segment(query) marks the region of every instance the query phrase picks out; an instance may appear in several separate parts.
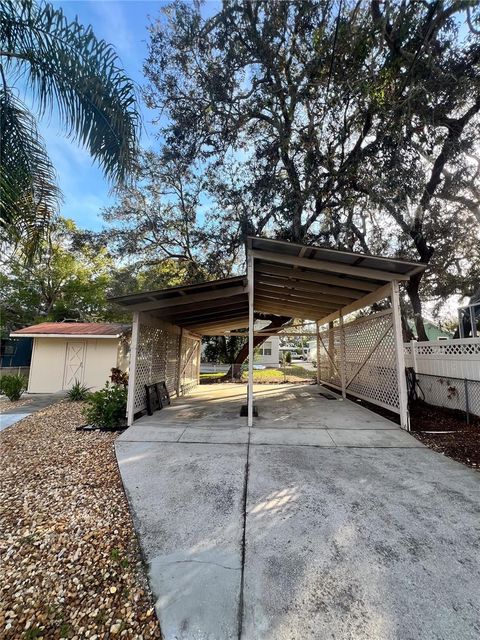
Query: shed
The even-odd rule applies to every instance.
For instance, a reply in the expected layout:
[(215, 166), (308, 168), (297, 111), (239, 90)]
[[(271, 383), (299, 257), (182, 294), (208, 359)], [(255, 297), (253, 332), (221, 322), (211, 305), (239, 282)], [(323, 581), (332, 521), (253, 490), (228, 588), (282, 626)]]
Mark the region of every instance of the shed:
[(28, 393), (47, 393), (70, 389), (76, 380), (93, 390), (103, 387), (109, 377), (111, 368), (117, 367), (125, 371), (128, 366), (130, 326), (108, 323), (81, 323), (48, 322), (19, 329), (11, 333), (11, 337), (33, 337), (33, 347), (28, 386)]

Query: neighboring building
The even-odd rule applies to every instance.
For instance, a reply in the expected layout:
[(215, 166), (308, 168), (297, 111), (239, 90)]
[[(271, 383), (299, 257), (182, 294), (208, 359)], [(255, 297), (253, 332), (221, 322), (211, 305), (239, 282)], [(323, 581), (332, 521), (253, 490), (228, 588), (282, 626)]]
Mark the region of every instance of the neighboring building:
[[(436, 340), (440, 338), (452, 338), (453, 334), (449, 332), (445, 331), (441, 329), (433, 323), (427, 320), (424, 320), (424, 325), (426, 334), (429, 340)], [(408, 325), (413, 334), (417, 336), (416, 326), (413, 320), (408, 320)]]
[(257, 364), (278, 366), (280, 361), (280, 356), (279, 352), (280, 348), (280, 339), (276, 336), (269, 336), (264, 343), (255, 349), (255, 356), (254, 363)]
[(128, 365), (130, 327), (118, 324), (96, 323), (44, 323), (24, 328), (11, 333), (11, 337), (26, 337), (33, 338), (33, 347), (28, 386), (28, 393), (46, 393), (70, 389), (76, 380), (93, 390), (103, 387), (109, 377), (111, 368), (116, 367), (127, 371)]
[(27, 338), (8, 338), (0, 340), (0, 368), (25, 368), (30, 366), (33, 342), (32, 338)]

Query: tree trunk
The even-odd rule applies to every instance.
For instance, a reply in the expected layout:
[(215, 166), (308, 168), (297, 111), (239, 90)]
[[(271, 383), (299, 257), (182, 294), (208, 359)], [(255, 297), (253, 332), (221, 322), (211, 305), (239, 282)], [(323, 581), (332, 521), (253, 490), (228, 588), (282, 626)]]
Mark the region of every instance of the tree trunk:
[(409, 281), (407, 285), (407, 293), (411, 302), (413, 310), (415, 326), (417, 331), (417, 339), (420, 341), (428, 341), (428, 339), (425, 328), (422, 313), (422, 305), (419, 293), (419, 289), (420, 283), (423, 273), (420, 273), (413, 276)]
[[(249, 347), (248, 349), (248, 341), (240, 350), (229, 370), (225, 375), (225, 379), (235, 379), (239, 380), (241, 377), (241, 366), (248, 357)], [(270, 319), (270, 324), (263, 330), (267, 331), (278, 332), (283, 328), (285, 324), (291, 321), (291, 317), (276, 316), (272, 316), (265, 319)], [(263, 343), (268, 338), (263, 336), (254, 336), (254, 348)]]

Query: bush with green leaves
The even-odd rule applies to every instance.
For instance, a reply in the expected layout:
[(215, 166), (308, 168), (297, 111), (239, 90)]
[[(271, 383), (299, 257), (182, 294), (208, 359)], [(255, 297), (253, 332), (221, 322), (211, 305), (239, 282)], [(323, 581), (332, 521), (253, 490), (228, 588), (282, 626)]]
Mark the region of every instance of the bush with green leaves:
[(72, 387), (68, 391), (66, 395), (67, 399), (71, 401), (82, 401), (86, 400), (89, 394), (90, 388), (83, 385), (80, 381), (76, 379)]
[(9, 401), (15, 401), (19, 400), (23, 392), (27, 387), (27, 380), (24, 376), (19, 374), (13, 375), (5, 375), (0, 378), (0, 392), (8, 397)]
[(290, 351), (287, 351), (285, 354), (285, 363), (287, 364), (291, 364), (292, 356)]
[(112, 429), (121, 426), (125, 423), (127, 400), (127, 389), (122, 385), (111, 384), (107, 382), (104, 388), (96, 392), (90, 394), (87, 399), (87, 406), (84, 408), (83, 413), (89, 424), (105, 429)]

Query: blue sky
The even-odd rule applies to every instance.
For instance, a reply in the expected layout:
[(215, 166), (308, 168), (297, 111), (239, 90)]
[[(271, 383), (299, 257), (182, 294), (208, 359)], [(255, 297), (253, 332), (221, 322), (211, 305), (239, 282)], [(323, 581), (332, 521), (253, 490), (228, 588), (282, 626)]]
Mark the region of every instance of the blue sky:
[[(97, 37), (102, 38), (114, 45), (125, 69), (130, 78), (140, 85), (144, 83), (142, 68), (147, 52), (147, 48), (149, 15), (153, 20), (168, 2), (160, 0), (63, 0), (51, 2), (56, 7), (61, 7), (68, 18), (73, 19), (77, 14), (81, 23), (85, 25), (91, 24)], [(49, 123), (46, 119), (39, 123), (39, 128), (45, 140), (47, 148), (58, 174), (58, 181), (64, 195), (64, 200), (61, 210), (61, 215), (74, 219), (80, 227), (90, 229), (99, 229), (102, 224), (100, 213), (102, 207), (112, 203), (114, 199), (100, 169), (93, 163), (87, 151), (81, 148), (73, 141), (66, 139), (54, 115)], [(141, 141), (144, 147), (156, 147), (158, 143), (155, 138), (155, 129), (149, 124), (155, 114), (140, 104), (144, 122)]]

